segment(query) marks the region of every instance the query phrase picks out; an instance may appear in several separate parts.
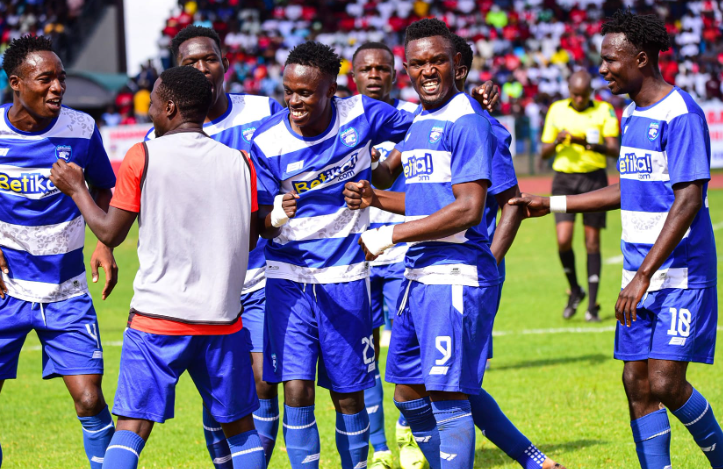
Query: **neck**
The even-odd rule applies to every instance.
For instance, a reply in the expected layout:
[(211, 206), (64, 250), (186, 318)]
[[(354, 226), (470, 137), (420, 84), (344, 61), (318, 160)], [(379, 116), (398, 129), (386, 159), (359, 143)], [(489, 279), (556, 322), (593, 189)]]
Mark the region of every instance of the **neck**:
[(177, 133), (192, 132), (196, 132), (203, 133), (203, 127), (202, 123), (185, 121), (173, 126), (163, 134), (164, 136), (173, 134)]
[(332, 108), (333, 104), (330, 103), (324, 115), (314, 123), (304, 127), (298, 127), (289, 117), (289, 121), (292, 129), (297, 133), (305, 137), (312, 137), (322, 134), (329, 126), (333, 115)]
[(433, 110), (441, 107), (448, 103), (450, 99), (458, 93), (458, 89), (452, 89), (445, 97), (438, 102), (433, 104), (428, 104), (423, 101), (421, 102), (422, 106), (425, 111)]
[(211, 107), (204, 122), (210, 122), (220, 117), (227, 111), (229, 104), (228, 96), (224, 93), (222, 93)]
[(638, 107), (646, 107), (656, 103), (661, 100), (672, 90), (673, 86), (666, 82), (659, 73), (655, 73), (644, 78), (638, 90), (629, 93), (630, 97)]
[(394, 100), (391, 96), (390, 94), (382, 98), (381, 101), (382, 101), (390, 105), (394, 106)]
[(11, 124), (16, 128), (24, 132), (39, 132), (47, 128), (55, 118), (36, 118), (25, 109), (22, 105), (17, 102), (14, 102), (13, 106), (11, 106), (8, 112), (8, 118)]

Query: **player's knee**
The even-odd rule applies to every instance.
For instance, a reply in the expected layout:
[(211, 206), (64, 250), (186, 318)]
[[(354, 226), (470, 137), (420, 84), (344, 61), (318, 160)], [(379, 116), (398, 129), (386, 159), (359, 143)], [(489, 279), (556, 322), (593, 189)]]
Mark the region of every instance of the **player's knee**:
[(284, 399), (287, 406), (294, 407), (305, 407), (314, 405), (315, 397), (314, 383), (300, 380), (296, 380), (285, 383), (284, 388)]
[(365, 407), (364, 392), (362, 391), (351, 393), (336, 393), (332, 391), (331, 396), (337, 412), (350, 415), (361, 412)]
[(675, 408), (676, 404), (685, 392), (686, 386), (686, 381), (673, 376), (667, 376), (660, 374), (651, 379), (650, 384), (651, 393), (655, 398), (667, 406)]
[(622, 376), (623, 385), (629, 400), (634, 402), (648, 399), (651, 393), (647, 374), (633, 367), (625, 367)]
[(600, 252), (600, 243), (598, 238), (587, 238), (585, 241), (586, 250), (588, 254), (596, 254)]
[(85, 417), (97, 415), (105, 406), (105, 402), (103, 398), (102, 391), (98, 388), (89, 386), (78, 395), (74, 397), (75, 408), (78, 416)]
[(256, 389), (259, 399), (272, 399), (278, 396), (278, 384), (274, 383), (269, 383), (259, 379), (256, 383)]
[(572, 250), (572, 240), (571, 238), (563, 237), (558, 237), (558, 248), (560, 252), (566, 252)]

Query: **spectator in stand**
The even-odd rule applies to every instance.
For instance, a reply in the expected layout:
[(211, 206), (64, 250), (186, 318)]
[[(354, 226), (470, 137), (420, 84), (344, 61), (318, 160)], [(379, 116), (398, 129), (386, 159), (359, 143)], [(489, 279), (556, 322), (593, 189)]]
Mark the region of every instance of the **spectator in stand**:
[(142, 82), (138, 91), (134, 94), (133, 101), (133, 107), (136, 123), (144, 123), (149, 122), (148, 112), (150, 107), (151, 99), (150, 84), (146, 82)]
[(105, 112), (101, 116), (101, 121), (104, 126), (113, 127), (117, 126), (117, 125), (121, 124), (122, 118), (121, 114), (119, 113), (114, 105), (109, 105)]

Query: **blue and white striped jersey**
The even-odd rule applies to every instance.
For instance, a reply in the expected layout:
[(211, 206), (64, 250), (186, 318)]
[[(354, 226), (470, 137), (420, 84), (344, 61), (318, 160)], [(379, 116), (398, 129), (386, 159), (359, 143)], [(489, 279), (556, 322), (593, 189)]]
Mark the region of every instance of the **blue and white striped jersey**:
[[(403, 223), (405, 219), (404, 215), (395, 214), (391, 212), (382, 211), (374, 207), (370, 207), (370, 229), (378, 228), (382, 226), (387, 225)], [(407, 243), (400, 243), (385, 251), (374, 260), (370, 262), (370, 265), (386, 265), (399, 262), (403, 262), (406, 254), (407, 247)], [(415, 115), (421, 111), (421, 106), (413, 103), (396, 99), (394, 103), (394, 107), (399, 110)], [(396, 143), (389, 141), (374, 146), (381, 153), (380, 162), (384, 161), (394, 148)], [(404, 175), (399, 176), (388, 190), (396, 192), (405, 192), (405, 180)]]
[(56, 189), (49, 179), (50, 169), (59, 158), (72, 162), (83, 168), (88, 182), (96, 188), (112, 188), (115, 184), (115, 177), (99, 133), (92, 118), (87, 114), (65, 107), (45, 131), (33, 133), (20, 131), (12, 126), (8, 118), (11, 103), (0, 107), (2, 114), (0, 121), (0, 246), (8, 264), (9, 274), (2, 274), (10, 296), (23, 300), (44, 303), (60, 301), (87, 293), (83, 251), (85, 235), (85, 222), (73, 200)]
[[(274, 98), (242, 94), (227, 94), (229, 102), (228, 109), (223, 115), (212, 121), (204, 124), (204, 132), (215, 140), (231, 148), (250, 152), (252, 138), (255, 131), (265, 119), (284, 109)], [(250, 253), (247, 273), (242, 293), (247, 294), (265, 287), (265, 261), (264, 252), (267, 241), (263, 238), (259, 238), (256, 248)], [(155, 138), (153, 127), (146, 136), (146, 140)]]
[[(673, 185), (680, 183), (710, 179), (711, 154), (709, 133), (704, 114), (688, 93), (675, 87), (664, 99), (649, 107), (636, 107), (634, 103), (627, 107), (622, 118), (623, 133), (618, 167), (620, 174), (622, 232), (621, 247), (624, 257), (623, 288), (630, 282), (660, 234), (674, 200)], [(649, 291), (671, 288), (683, 289), (708, 287), (716, 284), (716, 257), (714, 236), (709, 213), (706, 182), (703, 187), (703, 207), (696, 216), (681, 242), (652, 278)]]
[[(491, 181), (492, 173), (491, 167), (496, 141), (490, 123), (484, 115), (481, 106), (471, 97), (463, 93), (457, 93), (446, 105), (431, 111), (424, 111), (417, 115), (404, 140), (397, 148), (401, 151), (406, 183), (406, 221), (421, 220), (455, 201), (452, 185), (481, 180)], [(405, 262), (406, 278), (428, 284), (458, 284), (472, 286), (491, 286), (499, 284), (499, 275), (495, 260), (491, 253), (486, 227), (482, 224), (439, 240), (410, 243)]]
[(352, 211), (347, 208), (343, 195), (344, 184), (350, 181), (369, 180), (371, 175), (371, 147), (384, 141), (400, 141), (411, 124), (413, 117), (410, 113), (398, 111), (388, 104), (359, 95), (345, 99), (333, 98), (331, 124), (322, 134), (312, 137), (303, 137), (291, 129), (287, 110), (277, 114), (262, 124), (255, 133), (252, 151), (259, 181), (258, 194), (260, 204), (272, 205), (275, 195), (296, 191), (299, 195), (296, 216), (281, 228), (280, 235), (268, 243), (266, 248), (267, 274), (268, 278), (281, 278), (304, 283), (339, 283), (359, 280), (368, 276), (368, 267), (358, 243), (359, 236), (369, 227), (369, 209)]

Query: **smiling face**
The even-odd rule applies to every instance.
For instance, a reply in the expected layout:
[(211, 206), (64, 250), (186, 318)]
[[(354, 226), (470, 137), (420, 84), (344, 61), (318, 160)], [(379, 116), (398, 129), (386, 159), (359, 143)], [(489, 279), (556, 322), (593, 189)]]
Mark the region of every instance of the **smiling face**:
[(598, 71), (608, 83), (608, 87), (614, 95), (628, 94), (632, 91), (640, 89), (644, 76), (641, 72), (641, 68), (647, 65), (648, 60), (647, 53), (643, 51), (637, 51), (634, 46), (630, 44), (623, 33), (608, 33), (604, 37), (601, 48), (601, 64)]
[(443, 104), (458, 92), (455, 83), (455, 74), (461, 60), (461, 54), (455, 53), (451, 41), (441, 36), (433, 36), (412, 41), (406, 45), (406, 60), (405, 67), (415, 90), (418, 94), (425, 110), (433, 109)]
[(40, 122), (51, 120), (59, 116), (61, 109), (62, 99), (66, 89), (66, 73), (58, 56), (50, 51), (37, 51), (28, 54), (23, 63), (19, 68), (17, 75), (13, 74), (9, 78), (9, 82), (13, 91), (17, 96), (20, 103), (24, 109), (35, 121)]
[(216, 103), (219, 98), (224, 94), (224, 75), (229, 66), (228, 59), (222, 57), (221, 52), (213, 39), (206, 37), (200, 36), (185, 41), (180, 46), (178, 50), (178, 63), (182, 66), (191, 66), (204, 73), (206, 77), (212, 85), (213, 103)]
[(333, 78), (326, 75), (317, 68), (298, 64), (290, 64), (285, 67), (283, 75), (284, 99), (289, 109), (289, 119), (294, 130), (305, 135), (316, 135), (322, 133), (328, 126), (331, 114), (331, 100), (336, 91), (337, 85)]
[(357, 53), (353, 63), (353, 79), (360, 93), (371, 98), (387, 102), (391, 102), (390, 95), (396, 76), (394, 66), (394, 58), (389, 52), (383, 49), (366, 49)]

